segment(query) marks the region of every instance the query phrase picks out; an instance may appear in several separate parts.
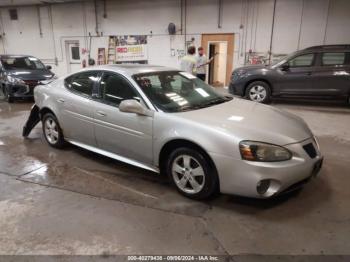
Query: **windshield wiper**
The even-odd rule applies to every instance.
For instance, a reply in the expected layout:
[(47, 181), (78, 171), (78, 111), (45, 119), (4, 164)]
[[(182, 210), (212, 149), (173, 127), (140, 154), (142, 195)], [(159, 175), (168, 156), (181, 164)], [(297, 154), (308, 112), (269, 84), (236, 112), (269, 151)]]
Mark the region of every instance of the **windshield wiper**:
[(189, 105), (182, 106), (179, 110), (179, 112), (189, 111), (192, 110), (204, 108), (214, 105), (220, 104), (228, 101), (232, 99), (232, 97), (224, 97), (222, 98), (214, 99), (206, 103), (201, 104)]
[(208, 107), (210, 106), (220, 104), (228, 101), (231, 99), (225, 98), (220, 98), (218, 99), (214, 99), (206, 103), (199, 105), (201, 108)]

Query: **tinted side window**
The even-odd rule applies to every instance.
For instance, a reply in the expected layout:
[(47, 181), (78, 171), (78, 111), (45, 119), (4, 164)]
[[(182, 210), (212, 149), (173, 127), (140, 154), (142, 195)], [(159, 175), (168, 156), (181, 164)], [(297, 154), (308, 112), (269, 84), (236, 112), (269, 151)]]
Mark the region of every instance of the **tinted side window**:
[(306, 55), (301, 55), (296, 57), (288, 61), (290, 67), (303, 67), (312, 66), (314, 58), (314, 54), (304, 54)]
[(65, 81), (67, 88), (73, 91), (83, 95), (90, 96), (92, 95), (93, 87), (98, 78), (98, 73), (97, 71), (93, 71), (91, 72), (87, 72), (79, 73), (69, 77)]
[(131, 84), (123, 77), (117, 74), (111, 73), (104, 73), (104, 74), (101, 80), (100, 89), (100, 96), (104, 102), (118, 106), (121, 101), (129, 99), (137, 99), (138, 95)]
[(322, 56), (322, 65), (344, 65), (345, 63), (345, 53), (338, 52), (335, 52), (331, 53), (323, 53)]

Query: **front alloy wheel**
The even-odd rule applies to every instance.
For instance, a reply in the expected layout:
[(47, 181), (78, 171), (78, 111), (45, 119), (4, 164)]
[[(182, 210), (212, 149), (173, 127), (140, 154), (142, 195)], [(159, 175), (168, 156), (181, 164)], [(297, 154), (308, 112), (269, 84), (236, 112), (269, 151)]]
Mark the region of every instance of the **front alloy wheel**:
[(172, 175), (175, 182), (177, 186), (180, 190), (189, 194), (194, 194), (199, 192), (203, 189), (205, 182), (205, 177), (203, 168), (198, 161), (194, 158), (188, 155), (180, 155), (173, 161), (172, 168)]
[(246, 96), (249, 100), (254, 101), (260, 103), (268, 103), (270, 100), (270, 89), (268, 84), (262, 81), (256, 81), (252, 83), (247, 87)]
[(209, 197), (217, 191), (218, 187), (218, 179), (215, 167), (213, 167), (207, 157), (202, 152), (189, 148), (182, 147), (177, 149), (171, 153), (167, 162), (167, 171), (168, 175), (180, 193), (188, 197), (195, 199), (204, 199)]
[(257, 85), (252, 87), (249, 92), (249, 96), (250, 100), (254, 101), (259, 102), (263, 101), (266, 97), (267, 93), (265, 88), (262, 86)]

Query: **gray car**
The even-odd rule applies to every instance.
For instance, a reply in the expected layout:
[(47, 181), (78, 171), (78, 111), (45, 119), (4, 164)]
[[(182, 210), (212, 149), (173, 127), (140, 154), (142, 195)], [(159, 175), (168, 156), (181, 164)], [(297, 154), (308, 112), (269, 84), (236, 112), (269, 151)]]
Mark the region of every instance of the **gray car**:
[(0, 88), (6, 100), (10, 103), (14, 102), (18, 98), (33, 98), (33, 90), (37, 84), (41, 81), (49, 80), (56, 76), (50, 71), (52, 66), (45, 66), (39, 59), (32, 56), (20, 55), (5, 55), (0, 55)]
[(286, 97), (329, 98), (345, 98), (350, 104), (350, 45), (330, 45), (326, 46), (317, 46), (298, 51), (269, 66), (262, 65), (241, 67), (233, 71), (229, 87), (230, 93), (239, 96), (244, 97), (250, 100), (263, 103), (268, 103), (272, 97)]
[(315, 137), (302, 119), (289, 113), (261, 104), (218, 94), (215, 90), (193, 75), (170, 68), (141, 65), (107, 65), (88, 69), (63, 77), (45, 85), (38, 86), (34, 92), (36, 106), (40, 113), (45, 138), (51, 146), (59, 148), (68, 142), (91, 151), (155, 172), (167, 174), (178, 190), (186, 196), (197, 199), (204, 199), (218, 192), (260, 198), (267, 198), (292, 189), (308, 181), (317, 174), (321, 167), (323, 158)]

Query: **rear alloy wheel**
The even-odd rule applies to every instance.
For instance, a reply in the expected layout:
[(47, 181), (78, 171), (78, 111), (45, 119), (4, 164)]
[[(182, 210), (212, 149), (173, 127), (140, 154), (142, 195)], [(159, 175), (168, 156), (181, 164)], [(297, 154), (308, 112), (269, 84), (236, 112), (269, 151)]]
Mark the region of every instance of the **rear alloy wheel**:
[(260, 81), (255, 81), (248, 85), (246, 93), (246, 98), (252, 101), (258, 102), (261, 103), (268, 103), (270, 100), (271, 95), (270, 90), (270, 88), (268, 84), (264, 82)]
[(56, 148), (62, 148), (64, 144), (64, 139), (62, 131), (55, 116), (50, 113), (48, 113), (43, 116), (42, 122), (43, 124), (43, 132), (46, 140), (49, 144), (50, 145)]
[(203, 154), (190, 148), (178, 148), (169, 157), (167, 168), (167, 172), (173, 183), (181, 194), (194, 199), (204, 199), (209, 197), (215, 193), (218, 188), (218, 180), (216, 170), (210, 166), (209, 162)]

